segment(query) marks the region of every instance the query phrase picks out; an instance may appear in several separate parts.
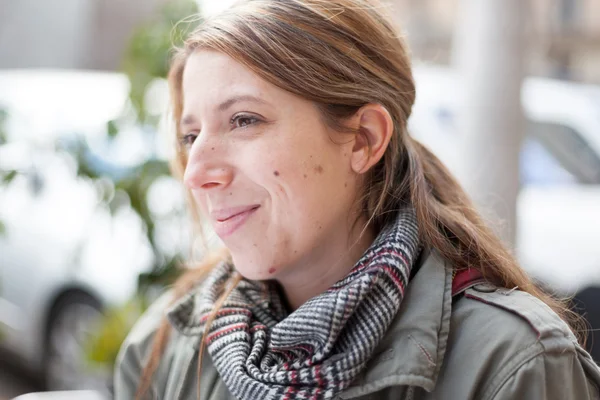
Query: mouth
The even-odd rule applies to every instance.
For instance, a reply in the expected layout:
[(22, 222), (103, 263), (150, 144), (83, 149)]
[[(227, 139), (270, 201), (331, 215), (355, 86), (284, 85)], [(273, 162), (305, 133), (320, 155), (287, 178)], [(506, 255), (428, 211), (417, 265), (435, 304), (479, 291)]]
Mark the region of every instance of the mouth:
[(260, 206), (258, 205), (252, 205), (250, 206), (245, 206), (219, 210), (211, 213), (213, 217), (213, 227), (217, 235), (222, 239), (232, 234), (244, 224), (248, 219)]

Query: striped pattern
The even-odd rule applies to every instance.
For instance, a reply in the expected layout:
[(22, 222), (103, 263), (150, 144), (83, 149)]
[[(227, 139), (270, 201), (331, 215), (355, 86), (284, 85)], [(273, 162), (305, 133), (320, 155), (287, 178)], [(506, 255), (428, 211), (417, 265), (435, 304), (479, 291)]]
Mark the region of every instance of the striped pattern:
[[(363, 369), (397, 312), (409, 278), (411, 267), (418, 254), (418, 234), (416, 220), (413, 210), (405, 210), (399, 213), (397, 221), (382, 232), (348, 275), (325, 292), (311, 299), (288, 316), (275, 286), (262, 282), (242, 280), (225, 302), (214, 321), (207, 336), (207, 349), (220, 376), (232, 394), (239, 399), (328, 399), (349, 386)], [(175, 304), (168, 312), (169, 319), (175, 328), (185, 335), (202, 335), (207, 318), (220, 294), (222, 285), (234, 272), (231, 264), (222, 264), (216, 268), (200, 287)]]

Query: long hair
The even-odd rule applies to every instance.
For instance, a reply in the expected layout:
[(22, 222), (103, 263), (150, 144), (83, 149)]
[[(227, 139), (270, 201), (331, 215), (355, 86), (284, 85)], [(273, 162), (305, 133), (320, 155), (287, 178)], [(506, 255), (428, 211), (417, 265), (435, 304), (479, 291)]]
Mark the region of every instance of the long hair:
[[(501, 287), (512, 288), (516, 287), (542, 300), (566, 321), (573, 319), (563, 303), (547, 295), (534, 284), (501, 241), (484, 222), (457, 181), (435, 155), (408, 134), (407, 123), (415, 98), (415, 89), (407, 46), (394, 28), (384, 6), (374, 0), (248, 0), (239, 3), (225, 12), (202, 23), (186, 40), (183, 48), (176, 52), (169, 75), (174, 123), (178, 127), (182, 112), (182, 76), (188, 56), (196, 50), (209, 49), (226, 54), (272, 84), (312, 102), (317, 106), (326, 124), (339, 131), (344, 130), (344, 121), (368, 103), (379, 103), (387, 109), (394, 122), (393, 135), (383, 157), (371, 170), (364, 188), (358, 199), (360, 208), (377, 232), (396, 217), (398, 210), (411, 205), (416, 211), (421, 243), (436, 250), (454, 270), (473, 268), (479, 270), (486, 279)], [(159, 330), (139, 387), (138, 398), (147, 391), (168, 338), (169, 325), (165, 319)], [(193, 270), (181, 278), (179, 296), (215, 264), (208, 261), (202, 269)], [(185, 151), (180, 147), (174, 169), (180, 172), (184, 170), (187, 162)], [(226, 289), (214, 312), (229, 293)], [(199, 356), (201, 366), (202, 346)]]

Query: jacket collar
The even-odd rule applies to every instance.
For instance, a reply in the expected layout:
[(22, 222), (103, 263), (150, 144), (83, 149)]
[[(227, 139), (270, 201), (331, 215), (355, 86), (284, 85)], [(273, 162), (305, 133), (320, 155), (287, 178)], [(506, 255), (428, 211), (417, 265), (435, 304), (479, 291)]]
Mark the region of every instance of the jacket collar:
[(355, 382), (355, 383), (340, 394), (341, 398), (348, 399), (369, 394), (391, 386), (418, 386), (430, 392), (435, 386), (445, 354), (449, 335), (452, 300), (452, 271), (447, 268), (438, 253), (424, 250), (420, 260), (419, 270), (409, 285), (397, 315), (364, 371)]

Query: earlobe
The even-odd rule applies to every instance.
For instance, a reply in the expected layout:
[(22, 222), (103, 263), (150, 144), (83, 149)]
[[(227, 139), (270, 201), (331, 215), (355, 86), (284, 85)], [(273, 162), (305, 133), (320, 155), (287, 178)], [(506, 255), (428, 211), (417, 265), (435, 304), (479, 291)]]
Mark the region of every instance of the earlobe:
[(381, 105), (372, 103), (364, 106), (357, 113), (359, 124), (352, 151), (352, 158), (351, 162), (353, 171), (363, 175), (382, 158), (388, 146), (394, 131), (393, 121), (387, 109)]

